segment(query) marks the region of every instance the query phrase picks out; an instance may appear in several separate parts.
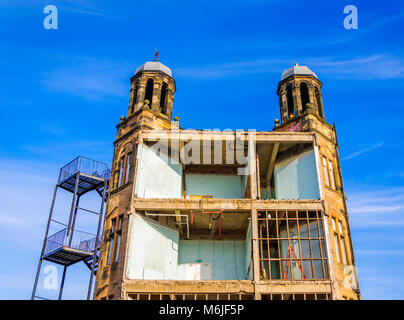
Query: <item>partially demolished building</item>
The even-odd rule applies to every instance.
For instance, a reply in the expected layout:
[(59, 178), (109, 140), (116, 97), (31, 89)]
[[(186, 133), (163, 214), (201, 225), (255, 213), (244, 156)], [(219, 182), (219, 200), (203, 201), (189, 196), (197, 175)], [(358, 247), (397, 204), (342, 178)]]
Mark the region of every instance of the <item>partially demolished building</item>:
[(110, 183), (96, 279), (94, 299), (177, 300), (306, 299), (360, 299), (343, 185), (338, 154), (338, 143), (335, 128), (325, 121), (320, 80), (308, 67), (296, 65), (284, 72), (278, 86), (281, 121), (276, 120), (273, 130), (268, 132), (238, 131), (187, 130), (180, 127), (178, 118), (172, 118), (175, 83), (171, 70), (156, 60), (140, 66), (131, 79), (131, 90), (128, 113), (118, 124)]

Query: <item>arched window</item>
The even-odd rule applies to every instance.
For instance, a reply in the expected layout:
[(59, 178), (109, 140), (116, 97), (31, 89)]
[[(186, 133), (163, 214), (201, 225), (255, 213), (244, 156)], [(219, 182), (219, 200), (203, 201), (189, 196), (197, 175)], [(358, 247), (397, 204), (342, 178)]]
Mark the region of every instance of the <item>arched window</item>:
[(147, 82), (145, 95), (145, 99), (149, 100), (149, 105), (150, 109), (152, 108), (152, 104), (153, 92), (154, 83), (153, 79), (149, 79)]
[(288, 86), (286, 89), (287, 100), (288, 114), (289, 117), (294, 116), (294, 108), (293, 97), (292, 90), (291, 86)]
[(160, 107), (161, 113), (166, 114), (167, 109), (166, 106), (167, 91), (167, 87), (168, 87), (166, 83), (163, 83), (161, 90), (160, 103)]
[(319, 116), (323, 119), (324, 119), (323, 108), (322, 106), (320, 92), (318, 88), (316, 86), (315, 90), (315, 94), (318, 110)]
[(307, 83), (303, 82), (302, 82), (300, 86), (301, 101), (302, 103), (303, 112), (305, 112), (307, 110), (307, 106), (306, 105), (311, 102), (310, 101), (308, 87)]
[(137, 100), (138, 87), (138, 83), (137, 83), (134, 85), (133, 94), (131, 108), (131, 114), (135, 111), (135, 107)]

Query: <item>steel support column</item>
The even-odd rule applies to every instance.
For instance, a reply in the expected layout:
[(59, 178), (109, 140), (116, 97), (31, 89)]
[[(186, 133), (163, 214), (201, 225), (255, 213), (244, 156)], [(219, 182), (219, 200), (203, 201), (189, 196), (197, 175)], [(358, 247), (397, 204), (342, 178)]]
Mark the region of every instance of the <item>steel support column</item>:
[(61, 300), (64, 286), (65, 278), (66, 274), (67, 266), (64, 266), (62, 277), (61, 284), (59, 292), (58, 300)]
[(80, 199), (80, 195), (78, 195), (77, 198), (75, 207), (74, 211), (72, 224), (71, 229), (71, 236), (69, 240), (69, 246), (71, 246), (72, 240), (72, 236), (74, 232), (74, 230), (76, 219), (79, 203)]
[(76, 175), (75, 182), (75, 186), (73, 195), (71, 208), (68, 225), (67, 233), (66, 237), (69, 237), (70, 235), (69, 244), (70, 244), (72, 240), (72, 236), (73, 234), (71, 231), (72, 217), (73, 219), (74, 210), (76, 201), (78, 186), (80, 178), (80, 172), (77, 172)]
[(104, 180), (104, 184), (102, 198), (101, 206), (99, 215), (99, 219), (98, 224), (97, 233), (95, 241), (95, 245), (92, 260), (91, 270), (89, 284), (88, 292), (87, 296), (87, 300), (90, 300), (92, 288), (92, 285), (93, 277), (97, 255), (99, 241), (100, 231), (101, 233), (101, 228), (103, 213), (105, 201), (106, 192), (108, 180)]
[(36, 292), (38, 282), (42, 263), (42, 260), (45, 249), (46, 244), (52, 216), (56, 197), (58, 186), (58, 184), (56, 184), (54, 191), (50, 210), (47, 224), (42, 248), (39, 260), (35, 279), (32, 293), (31, 298), (31, 300), (34, 300)]

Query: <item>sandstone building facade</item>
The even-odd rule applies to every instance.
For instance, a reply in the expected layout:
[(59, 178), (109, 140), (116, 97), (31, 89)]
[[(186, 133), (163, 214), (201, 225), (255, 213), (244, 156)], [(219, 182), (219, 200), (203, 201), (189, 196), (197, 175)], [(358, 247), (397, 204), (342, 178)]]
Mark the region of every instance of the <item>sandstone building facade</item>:
[(283, 73), (277, 89), (281, 121), (275, 120), (274, 130), (266, 132), (190, 130), (181, 128), (177, 117), (172, 121), (173, 104), (176, 85), (170, 69), (157, 60), (139, 67), (132, 78), (128, 113), (118, 124), (109, 190), (96, 279), (94, 299), (176, 300), (235, 299), (307, 299), (360, 299), (355, 263), (338, 153), (338, 142), (335, 128), (325, 121), (320, 80), (308, 67), (295, 65)]

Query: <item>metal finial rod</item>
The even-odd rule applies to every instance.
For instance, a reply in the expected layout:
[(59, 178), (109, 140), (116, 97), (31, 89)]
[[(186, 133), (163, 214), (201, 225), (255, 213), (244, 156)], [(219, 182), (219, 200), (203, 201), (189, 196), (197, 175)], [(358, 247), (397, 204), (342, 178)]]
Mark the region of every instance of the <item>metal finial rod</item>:
[(156, 47), (155, 49), (155, 53), (154, 54), (155, 56), (154, 61), (158, 61), (158, 57), (159, 53)]

